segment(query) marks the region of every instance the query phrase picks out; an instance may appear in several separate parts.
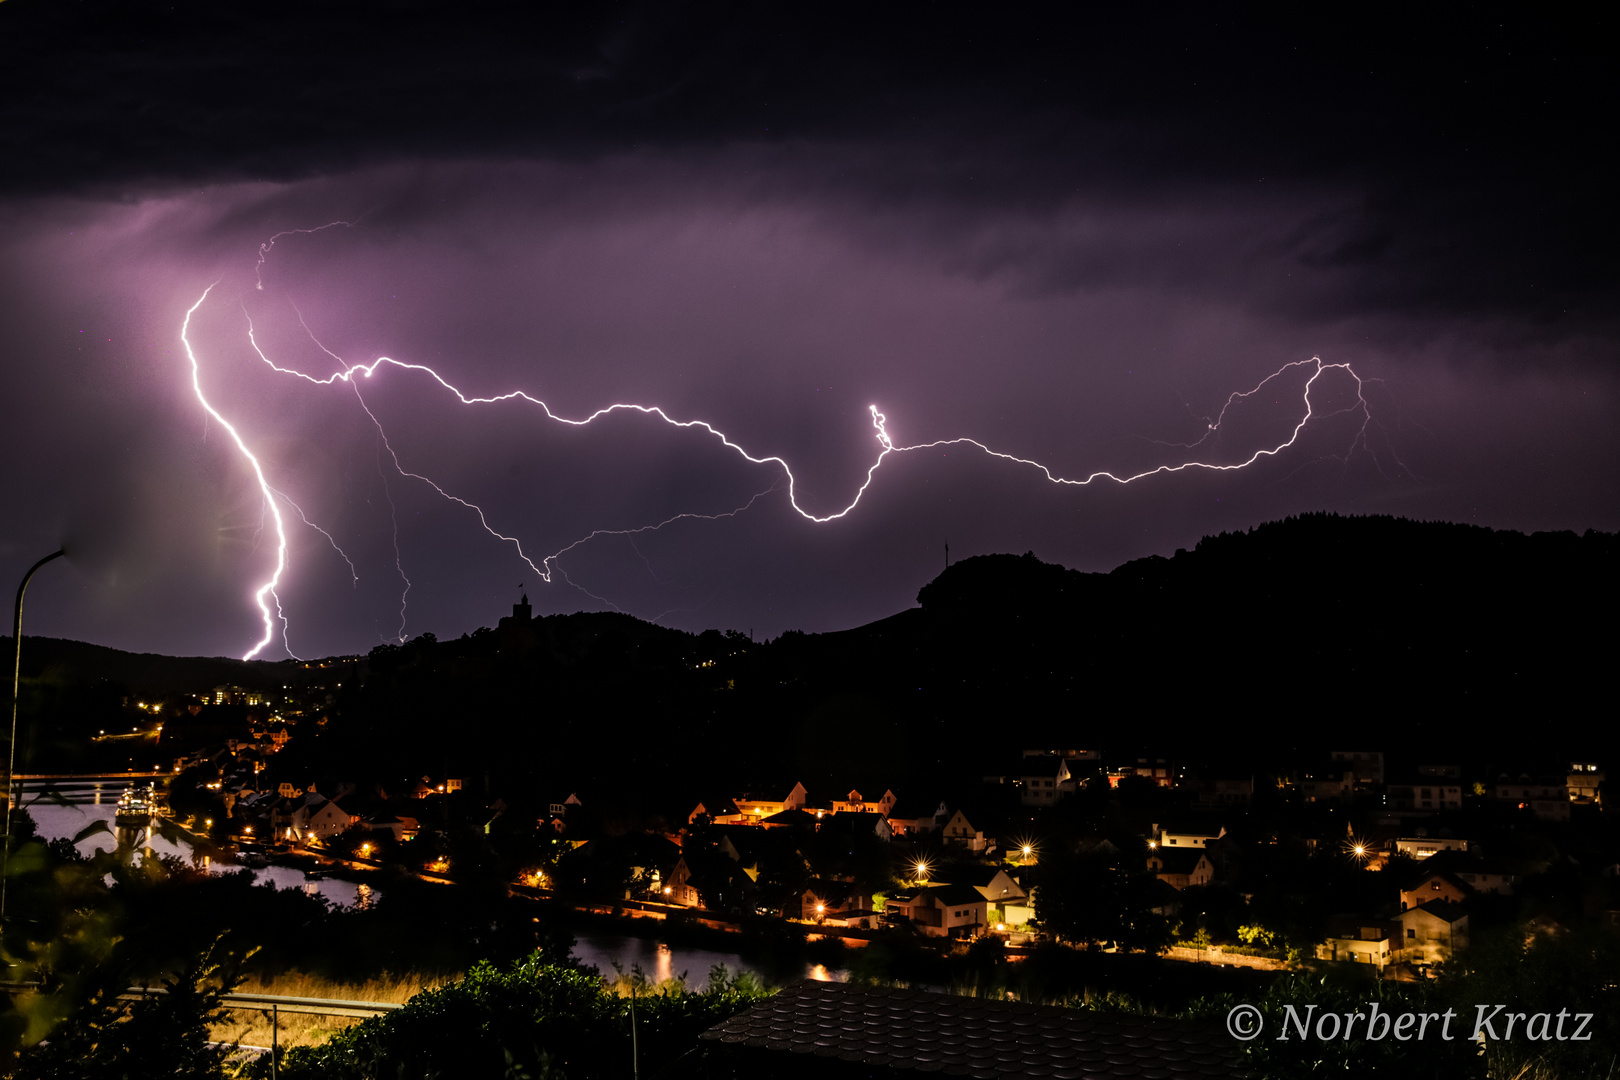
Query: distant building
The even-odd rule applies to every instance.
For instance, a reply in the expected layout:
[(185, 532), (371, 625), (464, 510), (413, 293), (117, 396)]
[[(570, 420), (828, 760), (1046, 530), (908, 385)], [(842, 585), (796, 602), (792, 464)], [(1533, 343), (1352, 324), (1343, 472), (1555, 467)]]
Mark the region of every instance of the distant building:
[(1469, 943), (1468, 916), (1456, 902), (1435, 900), (1403, 910), (1400, 917), (1401, 934), (1394, 958), (1398, 962), (1425, 964), (1438, 963), (1450, 959), (1454, 952), (1467, 948)]
[(1570, 800), (1567, 782), (1564, 778), (1546, 777), (1534, 777), (1524, 773), (1514, 778), (1502, 773), (1493, 787), (1492, 794), (1496, 800), (1527, 811), (1544, 820), (1568, 820), (1570, 815)]
[(988, 914), (989, 902), (975, 887), (964, 885), (925, 885), (899, 891), (886, 901), (885, 912), (890, 921), (908, 921), (923, 933), (932, 936), (955, 937), (972, 937), (982, 933), (989, 923)]
[(1469, 847), (1468, 841), (1454, 838), (1424, 837), (1407, 838), (1403, 837), (1395, 839), (1395, 849), (1397, 853), (1419, 860), (1427, 859), (1441, 851), (1467, 851)]
[(1573, 762), (1566, 777), (1566, 788), (1569, 800), (1576, 805), (1601, 804), (1602, 798), (1602, 787), (1606, 777), (1605, 773), (1596, 762)]
[(1418, 777), (1389, 783), (1386, 789), (1386, 804), (1393, 810), (1434, 811), (1460, 810), (1462, 806), (1462, 788), (1460, 782), (1444, 778)]
[(1075, 791), (1075, 781), (1065, 758), (1050, 756), (1025, 758), (1020, 773), (1020, 801), (1024, 806), (1035, 807), (1050, 806)]
[(1333, 761), (1346, 763), (1354, 770), (1357, 784), (1364, 786), (1378, 786), (1384, 783), (1385, 777), (1383, 752), (1362, 750), (1336, 750), (1329, 753)]
[(1177, 890), (1209, 884), (1213, 880), (1214, 866), (1207, 853), (1196, 848), (1182, 849), (1168, 849), (1160, 848), (1151, 852), (1147, 860), (1147, 867), (1159, 879)]
[(1154, 824), (1152, 841), (1159, 849), (1168, 849), (1205, 848), (1226, 835), (1225, 826), (1186, 826), (1161, 828)]
[(981, 829), (976, 829), (963, 810), (957, 809), (948, 818), (942, 831), (944, 839), (949, 843), (960, 845), (976, 852), (984, 852), (988, 845), (985, 832)]

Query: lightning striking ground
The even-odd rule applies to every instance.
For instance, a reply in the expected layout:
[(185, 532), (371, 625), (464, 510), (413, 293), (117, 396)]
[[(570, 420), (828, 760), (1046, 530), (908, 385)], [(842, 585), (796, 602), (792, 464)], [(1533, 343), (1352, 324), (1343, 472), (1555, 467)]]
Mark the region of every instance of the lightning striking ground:
[(277, 538), (277, 557), (273, 574), (254, 593), (255, 602), (261, 613), (264, 629), (262, 638), (243, 656), (244, 660), (253, 658), (268, 645), (274, 636), (274, 618), (282, 618), (277, 598), (277, 615), (273, 617), (266, 596), (274, 596), (275, 589), (287, 567), (287, 537), (285, 523), (262, 466), (236, 428), (210, 404), (202, 389), (199, 361), (189, 339), (190, 321), (218, 282), (210, 285), (185, 313), (180, 332), (180, 339), (190, 364), (193, 390), (205, 413), (226, 430), (243, 456), (249, 463), (256, 479), (263, 499), (273, 519)]
[[(1243, 470), (1295, 447), (1312, 421), (1345, 414), (1359, 415), (1361, 423), (1340, 460), (1361, 449), (1377, 458), (1367, 437), (1375, 419), (1365, 395), (1365, 380), (1347, 363), (1326, 363), (1318, 357), (1286, 363), (1250, 389), (1231, 393), (1214, 419), (1203, 418), (1207, 429), (1197, 441), (1179, 446), (1194, 451), (1221, 429), (1231, 409), (1292, 370), (1310, 370), (1301, 393), (1302, 412), (1284, 440), (1255, 450), (1238, 461), (1186, 460), (1122, 474), (1100, 469), (1080, 477), (1063, 476), (1036, 460), (998, 450), (966, 435), (899, 446), (890, 434), (886, 415), (875, 405), (868, 406), (878, 451), (846, 505), (829, 513), (817, 514), (800, 503), (796, 476), (787, 460), (777, 455), (755, 455), (707, 420), (674, 418), (659, 406), (624, 401), (606, 405), (582, 417), (561, 416), (542, 399), (520, 389), (489, 396), (469, 395), (428, 365), (381, 356), (368, 363), (349, 363), (321, 343), (299, 315), (300, 324), (317, 347), (336, 362), (340, 369), (323, 377), (276, 363), (259, 344), (249, 316), (247, 336), (254, 353), (273, 371), (325, 388), (346, 384), (373, 425), (398, 474), (431, 487), (438, 495), (473, 512), (488, 535), (512, 547), (520, 560), (549, 584), (558, 572), (564, 581), (619, 611), (618, 606), (571, 581), (558, 562), (562, 555), (598, 537), (655, 531), (680, 520), (717, 520), (741, 514), (761, 498), (784, 487), (790, 508), (810, 524), (829, 524), (851, 514), (867, 494), (880, 467), (890, 455), (953, 446), (972, 447), (987, 456), (1037, 470), (1053, 485), (1083, 487), (1102, 480), (1124, 485), (1159, 475), (1194, 470), (1227, 472)], [(779, 470), (780, 479), (735, 510), (714, 514), (680, 513), (655, 524), (628, 528), (596, 530), (537, 560), (526, 551), (520, 539), (497, 530), (482, 507), (449, 491), (424, 474), (407, 468), (361, 390), (361, 379), (369, 381), (388, 368), (428, 378), (466, 407), (519, 401), (536, 407), (548, 421), (581, 428), (619, 412), (637, 413), (675, 428), (698, 431), (750, 464)], [(273, 573), (253, 594), (264, 624), (264, 635), (243, 657), (250, 660), (269, 644), (279, 621), (285, 647), (288, 622), (275, 592), (288, 567), (286, 526), (277, 504), (278, 497), (298, 507), (268, 483), (263, 466), (234, 426), (208, 401), (202, 390), (200, 364), (189, 338), (191, 318), (213, 292), (215, 282), (187, 311), (179, 334), (191, 367), (193, 389), (207, 416), (224, 427), (253, 471), (274, 526), (278, 549)], [(1329, 372), (1340, 372), (1355, 384), (1354, 403), (1319, 415), (1312, 392)], [(348, 222), (335, 222), (317, 229), (284, 231), (260, 247), (254, 288), (263, 290), (262, 268), (276, 239), (292, 233), (316, 232)], [(396, 567), (406, 586), (401, 596), (399, 638), (403, 640), (410, 583), (398, 551), (397, 518), (395, 522)], [(347, 563), (356, 582), (359, 574), (334, 538), (298, 510), (301, 520), (323, 534)]]

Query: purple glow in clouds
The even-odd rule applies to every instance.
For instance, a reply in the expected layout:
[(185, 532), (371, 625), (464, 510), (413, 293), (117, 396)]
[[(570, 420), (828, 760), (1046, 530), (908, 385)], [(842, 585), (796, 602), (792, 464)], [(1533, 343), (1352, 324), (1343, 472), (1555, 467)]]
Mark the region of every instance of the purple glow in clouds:
[[(755, 456), (704, 419), (675, 419), (657, 405), (619, 402), (599, 407), (579, 419), (558, 415), (542, 400), (521, 389), (488, 396), (469, 396), (427, 365), (380, 357), (367, 363), (350, 363), (324, 346), (309, 327), (304, 327), (319, 351), (342, 368), (323, 377), (278, 364), (260, 348), (249, 319), (245, 330), (254, 353), (272, 370), (322, 388), (346, 383), (378, 434), (399, 477), (423, 483), (441, 497), (472, 512), (487, 535), (513, 549), (517, 559), (548, 585), (560, 556), (597, 537), (653, 532), (682, 520), (718, 521), (748, 510), (764, 493), (757, 493), (738, 509), (720, 513), (683, 512), (651, 524), (621, 529), (596, 529), (536, 561), (525, 551), (521, 538), (498, 531), (483, 507), (451, 493), (428, 476), (405, 468), (383, 425), (361, 395), (359, 379), (372, 380), (381, 370), (397, 370), (427, 377), (462, 406), (481, 406), (520, 401), (536, 407), (547, 421), (581, 428), (617, 412), (635, 413), (670, 426), (702, 433), (750, 464), (780, 473), (783, 493), (791, 509), (808, 523), (822, 525), (838, 521), (856, 509), (888, 455), (968, 446), (992, 458), (1038, 470), (1051, 484), (1082, 487), (1104, 479), (1122, 485), (1187, 470), (1239, 471), (1293, 447), (1317, 413), (1312, 391), (1322, 377), (1335, 374), (1354, 384), (1353, 401), (1325, 415), (1353, 415), (1358, 423), (1339, 456), (1340, 461), (1359, 450), (1375, 454), (1367, 436), (1376, 423), (1363, 392), (1363, 381), (1348, 364), (1326, 364), (1318, 357), (1286, 364), (1249, 390), (1232, 392), (1193, 448), (1220, 432), (1228, 413), (1297, 368), (1309, 371), (1300, 394), (1300, 414), (1282, 442), (1257, 448), (1238, 461), (1189, 460), (1160, 464), (1123, 475), (1099, 468), (1080, 479), (1061, 477), (1039, 461), (1001, 452), (969, 436), (897, 446), (887, 430), (887, 419), (876, 405), (868, 406), (877, 449), (859, 485), (842, 508), (819, 515), (800, 505), (793, 468), (777, 455)], [(287, 533), (279, 502), (288, 501), (307, 525), (326, 538), (355, 574), (353, 563), (328, 531), (319, 527), (268, 482), (263, 465), (236, 429), (210, 404), (202, 389), (196, 350), (186, 334), (193, 314), (208, 298), (212, 285), (187, 311), (179, 335), (192, 369), (192, 386), (200, 404), (227, 432), (252, 469), (274, 529), (276, 544), (274, 572), (252, 594), (263, 621), (263, 636), (241, 658), (257, 657), (274, 639), (278, 620), (287, 652), (297, 658), (287, 641), (287, 617), (276, 589), (287, 568)], [(341, 221), (321, 227), (283, 231), (260, 246), (254, 288), (263, 292), (263, 265), (279, 239), (353, 225)], [(397, 638), (403, 643), (409, 578), (400, 570), (406, 586), (400, 600), (401, 623)], [(589, 594), (616, 608), (612, 601)]]

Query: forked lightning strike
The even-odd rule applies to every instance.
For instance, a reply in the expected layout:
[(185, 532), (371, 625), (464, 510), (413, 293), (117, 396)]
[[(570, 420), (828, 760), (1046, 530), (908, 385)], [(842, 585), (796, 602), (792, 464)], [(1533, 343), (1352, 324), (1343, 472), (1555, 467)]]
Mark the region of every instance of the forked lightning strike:
[[(467, 406), (521, 401), (537, 407), (547, 420), (581, 428), (616, 412), (636, 412), (677, 428), (699, 430), (750, 464), (780, 468), (790, 507), (810, 523), (825, 524), (845, 517), (859, 505), (888, 455), (951, 446), (971, 446), (986, 455), (1037, 470), (1055, 485), (1086, 486), (1103, 479), (1123, 485), (1157, 475), (1193, 470), (1224, 472), (1242, 470), (1293, 447), (1317, 414), (1311, 391), (1328, 371), (1342, 371), (1355, 385), (1355, 401), (1322, 417), (1357, 413), (1362, 421), (1344, 456), (1359, 448), (1371, 451), (1367, 436), (1373, 421), (1362, 378), (1347, 363), (1327, 364), (1318, 357), (1285, 364), (1249, 390), (1232, 393), (1200, 439), (1184, 447), (1194, 449), (1218, 431), (1231, 408), (1293, 369), (1311, 368), (1303, 390), (1303, 413), (1282, 442), (1255, 450), (1242, 461), (1226, 463), (1192, 460), (1121, 474), (1100, 469), (1081, 478), (1063, 477), (1039, 461), (996, 450), (974, 438), (958, 437), (898, 446), (887, 429), (887, 418), (876, 405), (868, 406), (879, 450), (848, 503), (834, 512), (818, 515), (799, 504), (796, 478), (787, 460), (777, 455), (755, 456), (708, 421), (676, 419), (654, 404), (613, 403), (577, 419), (559, 415), (544, 401), (520, 389), (492, 396), (469, 396), (429, 366), (381, 356), (369, 363), (350, 364), (323, 345), (305, 325), (310, 339), (342, 369), (322, 377), (275, 363), (260, 346), (249, 318), (248, 339), (256, 355), (273, 370), (321, 386), (350, 385), (400, 476), (423, 482), (446, 499), (472, 510), (489, 536), (511, 545), (521, 560), (549, 583), (555, 570), (569, 580), (557, 561), (562, 555), (599, 536), (652, 532), (682, 519), (716, 520), (737, 515), (782, 485), (776, 483), (733, 511), (715, 514), (683, 513), (649, 526), (594, 531), (538, 561), (530, 557), (519, 538), (502, 533), (491, 524), (483, 508), (448, 491), (427, 476), (405, 467), (382, 425), (361, 394), (359, 377), (370, 380), (386, 367), (426, 376)], [(207, 416), (223, 426), (251, 467), (274, 524), (278, 547), (274, 572), (253, 594), (263, 621), (264, 635), (242, 658), (251, 659), (269, 644), (280, 621), (286, 646), (287, 622), (276, 591), (288, 566), (287, 533), (277, 499), (287, 501), (311, 527), (322, 533), (348, 564), (357, 581), (357, 571), (329, 532), (314, 525), (297, 505), (269, 484), (263, 467), (234, 426), (208, 401), (202, 390), (200, 364), (189, 338), (190, 320), (215, 288), (212, 284), (187, 311), (179, 334), (191, 367), (193, 389)], [(276, 237), (260, 248), (255, 287), (262, 289), (262, 265)], [(408, 594), (411, 585), (398, 558), (396, 527), (396, 563)], [(405, 597), (402, 593), (400, 638), (404, 639)]]
[[(274, 636), (274, 622), (266, 596), (272, 596), (287, 565), (287, 539), (284, 521), (261, 464), (233, 425), (209, 403), (202, 389), (199, 363), (188, 336), (192, 316), (207, 298), (215, 285), (210, 285), (186, 313), (181, 327), (180, 338), (190, 364), (194, 392), (206, 413), (226, 430), (250, 465), (260, 488), (261, 496), (273, 519), (277, 538), (277, 559), (273, 575), (255, 591), (254, 598), (263, 618), (264, 636), (242, 657), (249, 660), (268, 645)], [(277, 598), (277, 618), (285, 619), (280, 614)]]

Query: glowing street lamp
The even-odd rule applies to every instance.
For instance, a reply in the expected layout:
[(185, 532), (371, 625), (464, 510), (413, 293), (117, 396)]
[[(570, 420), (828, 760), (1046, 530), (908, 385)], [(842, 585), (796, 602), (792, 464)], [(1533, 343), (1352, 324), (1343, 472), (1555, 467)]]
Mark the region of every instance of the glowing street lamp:
[(22, 611), (25, 592), (34, 574), (46, 564), (65, 555), (65, 550), (58, 550), (34, 563), (23, 577), (17, 593), (14, 610), (14, 664), (13, 703), (8, 767), (6, 777), (6, 804), (3, 847), (0, 851), (0, 924), (4, 921), (7, 875), (14, 792), (16, 734), (20, 685), (20, 663), (22, 636)]

